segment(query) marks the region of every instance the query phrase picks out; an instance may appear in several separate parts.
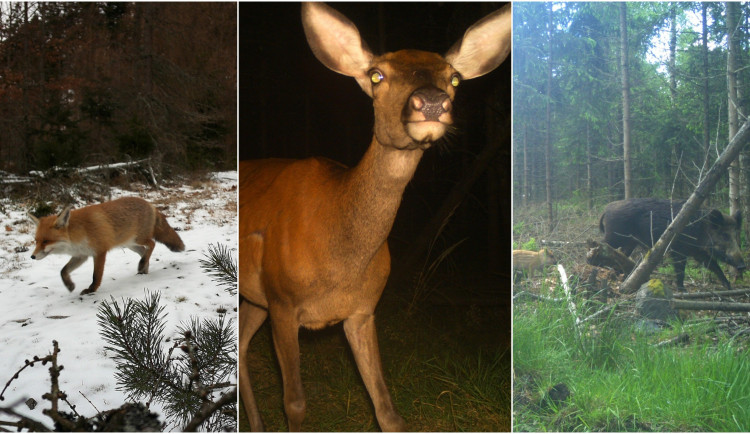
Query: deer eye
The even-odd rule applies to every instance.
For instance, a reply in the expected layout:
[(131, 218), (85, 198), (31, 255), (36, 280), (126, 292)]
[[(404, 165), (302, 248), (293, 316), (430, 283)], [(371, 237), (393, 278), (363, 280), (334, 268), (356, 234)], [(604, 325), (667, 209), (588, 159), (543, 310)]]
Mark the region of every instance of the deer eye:
[(451, 84), (454, 88), (459, 86), (461, 80), (459, 75), (457, 74), (453, 74), (450, 81)]
[(376, 70), (372, 70), (370, 73), (370, 78), (372, 83), (375, 84), (379, 84), (384, 78), (383, 74), (380, 71)]

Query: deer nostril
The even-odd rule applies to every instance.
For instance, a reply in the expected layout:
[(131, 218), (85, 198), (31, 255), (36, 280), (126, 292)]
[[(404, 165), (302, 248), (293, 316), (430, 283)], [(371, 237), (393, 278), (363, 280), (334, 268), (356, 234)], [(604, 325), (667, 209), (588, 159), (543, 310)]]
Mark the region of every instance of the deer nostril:
[(425, 102), (420, 96), (416, 95), (412, 95), (410, 99), (411, 100), (411, 104), (414, 109), (418, 111), (421, 111), (425, 104)]
[(439, 121), (439, 117), (444, 113), (449, 112), (452, 108), (452, 103), (448, 95), (443, 91), (434, 87), (424, 87), (414, 91), (410, 98), (410, 105), (413, 110), (422, 113), (426, 121)]
[(452, 109), (452, 103), (449, 97), (446, 96), (442, 104), (442, 107), (445, 112), (450, 112)]

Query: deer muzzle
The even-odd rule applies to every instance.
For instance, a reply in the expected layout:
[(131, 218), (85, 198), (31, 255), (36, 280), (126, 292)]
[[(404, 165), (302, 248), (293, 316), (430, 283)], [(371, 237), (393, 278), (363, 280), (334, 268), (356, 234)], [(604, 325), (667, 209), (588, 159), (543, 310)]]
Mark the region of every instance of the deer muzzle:
[(414, 91), (409, 98), (405, 110), (404, 117), (408, 134), (411, 138), (420, 143), (429, 142), (433, 142), (441, 138), (445, 133), (447, 125), (452, 124), (452, 102), (449, 96), (443, 91), (434, 87), (423, 87)]

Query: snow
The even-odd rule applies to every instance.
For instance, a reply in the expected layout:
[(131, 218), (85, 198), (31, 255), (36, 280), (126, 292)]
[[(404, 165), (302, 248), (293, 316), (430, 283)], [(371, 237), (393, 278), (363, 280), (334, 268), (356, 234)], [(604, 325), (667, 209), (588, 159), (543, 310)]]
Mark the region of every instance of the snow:
[[(80, 414), (90, 417), (101, 411), (117, 408), (125, 402), (125, 394), (117, 390), (115, 362), (107, 356), (97, 321), (98, 309), (102, 302), (115, 300), (121, 305), (125, 298), (145, 299), (145, 289), (161, 292), (161, 303), (167, 313), (166, 336), (174, 336), (178, 326), (192, 318), (216, 318), (221, 307), (236, 319), (237, 296), (221, 288), (199, 265), (210, 245), (220, 243), (230, 248), (236, 261), (237, 255), (237, 172), (213, 173), (209, 182), (194, 182), (189, 186), (151, 190), (144, 186), (131, 191), (112, 189), (112, 199), (125, 196), (140, 196), (159, 207), (185, 243), (186, 252), (173, 252), (158, 242), (151, 258), (148, 275), (136, 275), (139, 256), (127, 249), (115, 248), (108, 253), (101, 286), (95, 294), (81, 296), (80, 292), (91, 283), (94, 262), (90, 259), (70, 275), (77, 287), (71, 294), (60, 279), (60, 270), (70, 258), (63, 255), (50, 255), (39, 261), (31, 260), (35, 227), (27, 218), (25, 204), (15, 204), (6, 199), (0, 202), (0, 390), (24, 364), (25, 360), (52, 354), (52, 340), (58, 341), (61, 350), (57, 362), (65, 367), (60, 376), (60, 387)], [(51, 405), (41, 396), (51, 390), (48, 366), (37, 365), (25, 369), (10, 385), (0, 406), (15, 405), (14, 410), (52, 427), (51, 422), (41, 411)], [(22, 403), (31, 397), (39, 404), (32, 410)], [(152, 404), (153, 411), (163, 415), (158, 404)], [(0, 420), (13, 420), (8, 416), (0, 413)], [(61, 401), (61, 410), (71, 410)], [(63, 204), (56, 204), (59, 211)]]

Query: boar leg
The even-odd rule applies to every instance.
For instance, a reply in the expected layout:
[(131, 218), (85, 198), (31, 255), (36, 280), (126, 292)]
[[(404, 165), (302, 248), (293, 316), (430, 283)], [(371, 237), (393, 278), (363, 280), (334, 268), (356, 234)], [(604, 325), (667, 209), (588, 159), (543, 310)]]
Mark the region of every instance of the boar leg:
[(718, 263), (714, 258), (710, 258), (705, 264), (709, 270), (710, 270), (716, 275), (727, 290), (731, 290), (732, 288), (730, 283), (723, 272)]
[(673, 269), (674, 269), (676, 276), (676, 285), (678, 291), (685, 292), (684, 284), (685, 272), (687, 257), (678, 253), (672, 252), (671, 256), (672, 256)]

